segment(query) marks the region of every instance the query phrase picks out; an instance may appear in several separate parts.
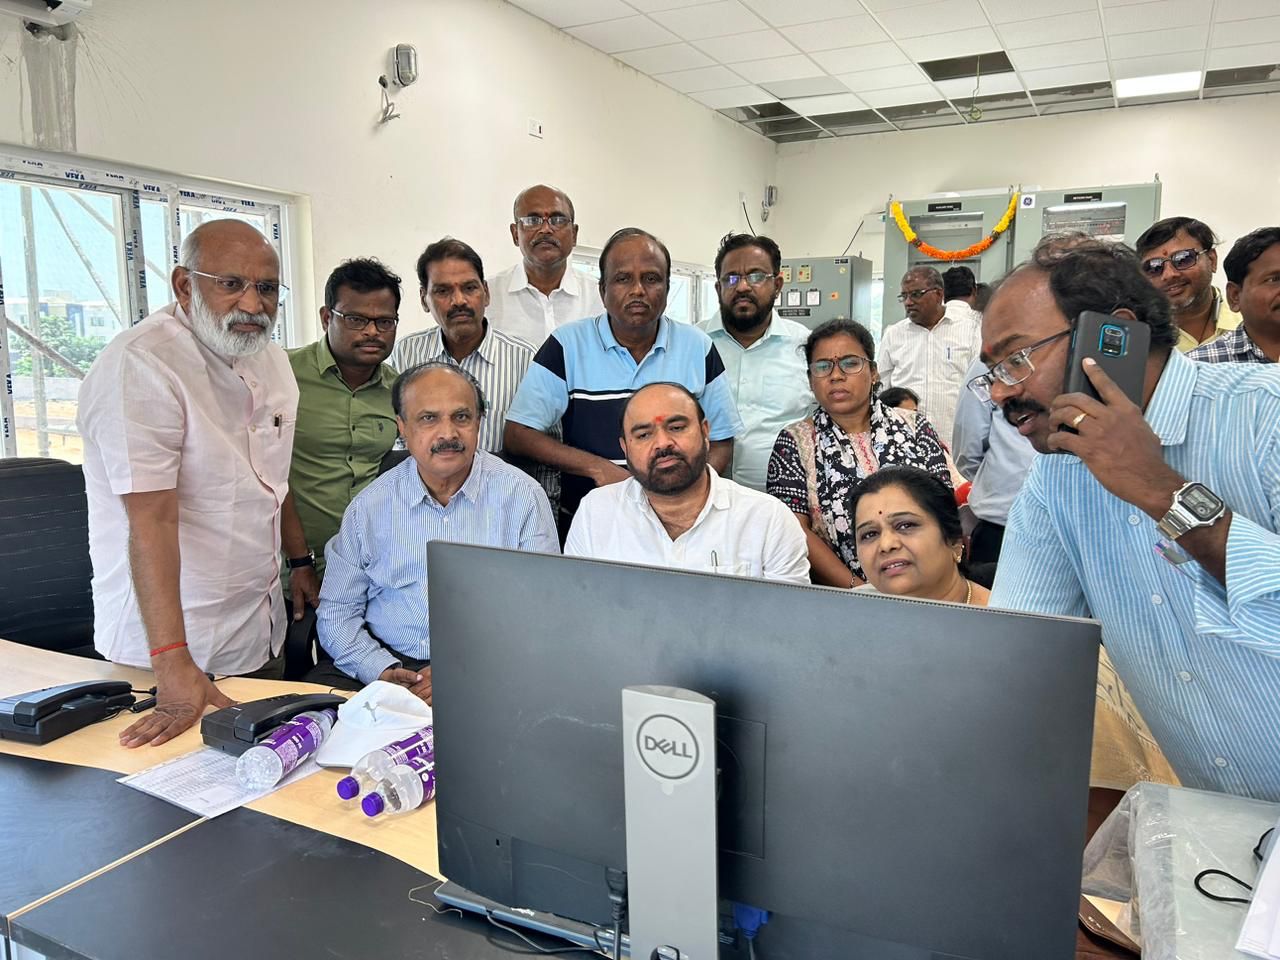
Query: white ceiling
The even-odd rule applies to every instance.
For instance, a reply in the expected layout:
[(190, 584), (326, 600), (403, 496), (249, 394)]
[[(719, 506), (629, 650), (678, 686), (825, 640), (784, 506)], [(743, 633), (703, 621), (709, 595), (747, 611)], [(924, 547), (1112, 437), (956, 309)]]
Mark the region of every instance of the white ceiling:
[[(665, 84), (779, 142), (1115, 107), (1119, 105), (1280, 91), (1280, 0), (509, 0), (517, 6)], [(1117, 79), (1203, 70), (1198, 91), (1121, 102), (1113, 95)], [(1007, 62), (943, 64), (933, 61), (1003, 53)]]

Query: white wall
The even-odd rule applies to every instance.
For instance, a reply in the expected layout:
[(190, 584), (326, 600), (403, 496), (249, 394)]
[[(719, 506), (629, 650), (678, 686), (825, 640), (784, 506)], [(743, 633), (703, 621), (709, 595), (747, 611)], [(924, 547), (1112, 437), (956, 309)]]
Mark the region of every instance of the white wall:
[(1187, 215), (1203, 219), (1219, 234), (1226, 250), (1237, 237), (1258, 226), (1280, 223), (1280, 94), (1111, 110), (851, 138), (835, 141), (780, 146), (778, 161), (779, 201), (770, 222), (786, 256), (833, 256), (843, 250), (861, 217), (873, 210), (851, 251), (872, 258), (879, 270), (883, 254), (883, 228), (878, 219), (890, 194), (906, 200), (941, 191), (1036, 184), (1048, 188), (1150, 181), (1158, 172), (1162, 183), (1162, 216)]
[[(710, 263), (720, 236), (743, 225), (739, 191), (756, 198), (774, 175), (775, 145), (500, 0), (213, 0), (100, 0), (79, 22), (83, 33), (77, 72), (77, 151), (83, 155), (306, 195), (314, 246), (313, 292), (339, 259), (376, 254), (409, 280), (405, 330), (425, 326), (412, 267), (424, 244), (448, 232), (473, 244), (494, 274), (519, 257), (507, 231), (514, 194), (531, 183), (547, 180), (571, 193), (581, 227), (580, 244), (599, 246), (620, 225), (641, 225), (665, 239), (675, 259)], [(17, 20), (0, 17), (0, 141), (30, 144), (31, 125), (18, 56)], [(387, 52), (399, 41), (417, 45), (421, 78), (413, 87), (392, 92), (401, 117), (380, 128), (378, 75), (387, 71)], [(529, 138), (525, 124), (530, 115), (544, 122), (545, 139)]]

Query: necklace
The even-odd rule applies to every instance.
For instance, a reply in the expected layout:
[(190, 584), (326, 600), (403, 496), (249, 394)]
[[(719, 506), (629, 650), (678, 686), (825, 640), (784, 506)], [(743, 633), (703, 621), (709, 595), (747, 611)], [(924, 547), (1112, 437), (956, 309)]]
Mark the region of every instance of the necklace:
[(973, 584), (971, 580), (966, 580), (967, 587), (966, 596), (964, 603), (967, 605), (971, 604), (973, 593)]

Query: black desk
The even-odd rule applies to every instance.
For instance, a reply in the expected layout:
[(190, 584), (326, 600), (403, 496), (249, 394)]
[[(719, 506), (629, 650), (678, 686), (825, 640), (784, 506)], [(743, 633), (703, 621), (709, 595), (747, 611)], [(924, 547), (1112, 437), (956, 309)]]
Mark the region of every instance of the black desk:
[(10, 914), (198, 819), (194, 815), (116, 782), (119, 773), (0, 754), (0, 864), (0, 936), (8, 936)]
[(277, 960), (319, 956), (365, 960), (374, 956), (463, 960), (511, 959), (524, 945), (478, 917), (436, 912), (430, 905), (436, 881), (427, 874), (370, 848), (242, 808), (207, 822), (13, 920), (12, 941), (56, 960), (221, 960)]

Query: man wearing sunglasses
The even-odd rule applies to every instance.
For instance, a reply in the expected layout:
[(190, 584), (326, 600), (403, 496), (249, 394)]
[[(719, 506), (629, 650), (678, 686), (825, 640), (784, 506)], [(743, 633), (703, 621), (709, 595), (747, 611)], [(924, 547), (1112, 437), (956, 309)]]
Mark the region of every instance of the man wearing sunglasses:
[(191, 727), (207, 708), (231, 705), (205, 673), (282, 675), (285, 610), (280, 582), (280, 508), (287, 492), (298, 392), (285, 352), (270, 340), (284, 289), (277, 252), (257, 230), (242, 221), (222, 219), (203, 223), (184, 238), (171, 280), (176, 300), (114, 338), (95, 362), (80, 390), (78, 424), (84, 443), (96, 647), (108, 660), (155, 671), (157, 708), (119, 735), (124, 747), (164, 743)]
[(899, 298), (907, 317), (884, 330), (880, 344), (879, 373), (885, 387), (906, 387), (921, 397), (920, 411), (935, 428), (944, 443), (951, 443), (956, 408), (965, 373), (979, 351), (980, 329), (976, 313), (969, 309), (962, 312), (947, 308), (944, 298), (944, 283), (941, 274), (931, 266), (916, 266), (902, 276)]
[(492, 300), (487, 317), (497, 329), (527, 342), (536, 350), (556, 328), (569, 322), (602, 313), (604, 308), (596, 288), (589, 278), (572, 267), (570, 258), (579, 236), (573, 203), (567, 195), (554, 187), (536, 184), (522, 191), (514, 202), (512, 223), (509, 228), (513, 244), (521, 251), (521, 261), (491, 279)]
[[(1280, 582), (1280, 380), (1271, 366), (1194, 363), (1175, 350), (1178, 334), (1166, 299), (1143, 277), (1139, 258), (1128, 247), (1082, 237), (1050, 238), (999, 285), (983, 317), (983, 358), (991, 369), (973, 383), (1041, 453), (1012, 508), (990, 606), (1099, 619), (1109, 656), (1183, 785), (1280, 802)], [(1074, 322), (1085, 311), (1105, 312), (1127, 325), (1148, 324), (1151, 340), (1141, 403), (1130, 400), (1095, 362), (1084, 360), (1084, 371), (1101, 398), (1063, 392)]]
[(282, 509), (282, 539), (293, 620), (305, 615), (305, 605), (318, 603), (326, 543), (338, 532), (344, 512), (354, 496), (377, 476), (382, 459), (398, 437), (390, 396), (396, 373), (386, 362), (395, 343), (401, 297), (400, 278), (373, 259), (353, 259), (340, 264), (330, 275), (324, 287), (324, 303), (319, 312), (323, 336), (313, 344), (287, 351), (300, 394), (288, 493)]
[(1137, 239), (1135, 247), (1147, 279), (1168, 298), (1174, 320), (1180, 331), (1177, 348), (1185, 353), (1204, 343), (1211, 342), (1239, 325), (1240, 317), (1211, 283), (1218, 263), (1214, 232), (1201, 221), (1182, 216), (1167, 218), (1154, 224)]

